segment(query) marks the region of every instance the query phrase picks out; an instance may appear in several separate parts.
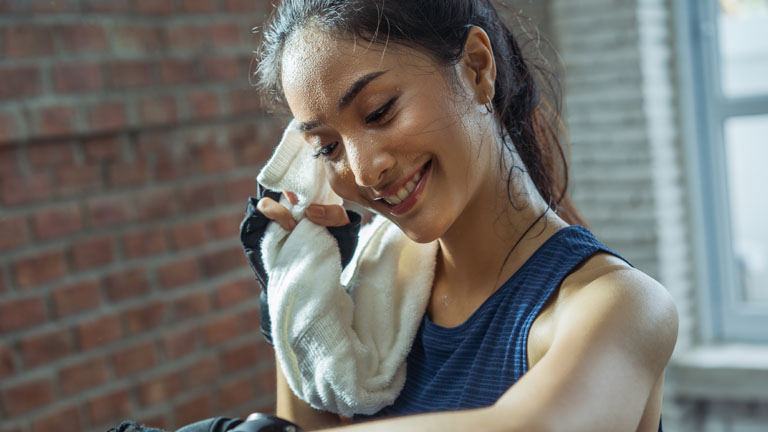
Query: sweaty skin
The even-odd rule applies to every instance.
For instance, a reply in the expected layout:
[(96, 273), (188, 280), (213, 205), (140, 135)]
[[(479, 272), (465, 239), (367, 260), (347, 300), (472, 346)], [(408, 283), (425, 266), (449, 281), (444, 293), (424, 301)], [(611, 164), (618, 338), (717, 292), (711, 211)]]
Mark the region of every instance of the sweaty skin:
[[(440, 247), (431, 299), (427, 311), (432, 322), (445, 327), (460, 325), (550, 237), (568, 224), (551, 211), (539, 220), (548, 207), (525, 172), (518, 170), (512, 184), (515, 206), (509, 203), (505, 173), (510, 164), (523, 167), (516, 155), (500, 160), (496, 118), (483, 107), (494, 94), (495, 64), (488, 37), (480, 28), (471, 28), (461, 62), (447, 70), (417, 50), (392, 44), (386, 47), (330, 36), (314, 28), (301, 29), (290, 38), (282, 57), (282, 82), (287, 102), (296, 120), (304, 125), (305, 137), (322, 156), (332, 189), (345, 200), (358, 203), (391, 219), (412, 239), (420, 242), (439, 241)], [(677, 313), (669, 294), (656, 281), (612, 256), (600, 253), (588, 259), (565, 279), (534, 322), (528, 337), (529, 371), (490, 408), (422, 415), (349, 426), (350, 431), (432, 430), (657, 431), (664, 371), (677, 335)], [(337, 416), (313, 409), (293, 396), (278, 368), (278, 414), (310, 429), (338, 424)], [(384, 199), (416, 173), (424, 174), (407, 211), (399, 213)], [(289, 229), (292, 221), (280, 204), (262, 199), (259, 210)], [(344, 224), (341, 207), (323, 207), (323, 215), (307, 212), (307, 217), (322, 225)], [(344, 98), (362, 77), (377, 74), (348, 99)], [(520, 240), (508, 258), (506, 253)]]

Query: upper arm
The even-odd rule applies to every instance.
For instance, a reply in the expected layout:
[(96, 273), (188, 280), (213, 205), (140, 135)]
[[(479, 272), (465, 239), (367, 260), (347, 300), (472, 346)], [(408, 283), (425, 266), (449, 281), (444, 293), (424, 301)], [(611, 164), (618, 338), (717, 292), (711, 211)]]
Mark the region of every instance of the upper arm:
[(651, 278), (634, 269), (609, 272), (577, 291), (568, 301), (559, 320), (552, 345), (541, 360), (500, 398), (496, 405), (503, 414), (511, 409), (524, 415), (517, 421), (524, 422), (529, 420), (545, 430), (635, 430), (640, 420), (654, 384), (658, 381), (671, 355), (677, 337), (677, 313), (671, 298), (664, 288)]

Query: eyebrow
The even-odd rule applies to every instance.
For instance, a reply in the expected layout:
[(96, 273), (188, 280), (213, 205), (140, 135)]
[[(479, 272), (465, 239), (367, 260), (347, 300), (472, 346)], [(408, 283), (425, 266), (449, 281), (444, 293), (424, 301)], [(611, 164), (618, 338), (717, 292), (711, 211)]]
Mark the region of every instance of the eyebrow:
[[(357, 79), (341, 96), (338, 101), (337, 109), (340, 111), (350, 104), (361, 91), (371, 82), (382, 75), (388, 72), (388, 69), (367, 74)], [(297, 127), (298, 132), (307, 132), (320, 126), (321, 122), (318, 121), (302, 122)]]

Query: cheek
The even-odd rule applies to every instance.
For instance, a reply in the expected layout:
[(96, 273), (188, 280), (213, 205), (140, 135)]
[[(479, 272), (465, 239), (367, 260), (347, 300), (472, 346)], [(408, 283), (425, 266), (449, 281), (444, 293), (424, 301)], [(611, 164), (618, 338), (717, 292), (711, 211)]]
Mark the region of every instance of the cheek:
[(347, 167), (335, 167), (325, 163), (326, 178), (328, 179), (330, 185), (334, 192), (346, 201), (351, 201), (365, 206), (366, 204), (359, 192), (352, 171)]

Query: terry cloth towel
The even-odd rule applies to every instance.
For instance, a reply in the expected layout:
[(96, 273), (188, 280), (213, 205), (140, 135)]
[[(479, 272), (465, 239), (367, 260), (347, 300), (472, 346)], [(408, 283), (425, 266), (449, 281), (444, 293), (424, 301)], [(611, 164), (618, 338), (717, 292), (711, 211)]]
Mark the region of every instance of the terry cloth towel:
[(298, 223), (291, 233), (276, 224), (269, 224), (260, 248), (268, 275), (268, 302), (276, 357), (294, 394), (315, 408), (351, 416), (355, 414), (372, 414), (395, 401), (405, 382), (405, 361), (425, 311), (433, 280), (437, 243), (421, 244), (412, 241), (393, 223), (380, 216), (361, 230), (358, 245), (352, 260), (342, 274), (340, 253), (336, 242), (326, 229), (302, 217), (309, 203), (342, 204), (342, 199), (332, 191), (326, 179), (323, 162), (312, 157), (311, 146), (304, 141), (292, 120), (274, 154), (258, 176), (259, 183), (272, 190), (294, 192), (300, 201), (292, 206), (283, 195), (280, 203), (289, 208)]

